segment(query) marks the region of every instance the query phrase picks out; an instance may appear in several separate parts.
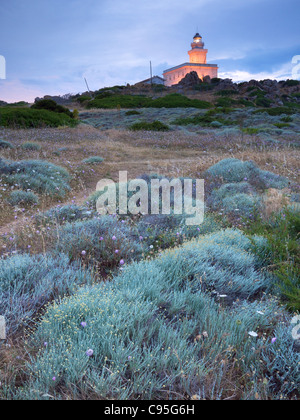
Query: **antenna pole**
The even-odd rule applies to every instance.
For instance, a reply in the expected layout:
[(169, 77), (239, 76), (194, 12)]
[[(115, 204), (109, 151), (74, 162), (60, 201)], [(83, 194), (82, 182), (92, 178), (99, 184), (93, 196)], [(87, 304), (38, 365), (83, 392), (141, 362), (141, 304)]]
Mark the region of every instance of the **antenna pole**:
[(88, 82), (87, 82), (86, 78), (84, 78), (88, 91), (91, 97), (92, 97), (92, 95), (89, 88)]
[(152, 63), (150, 60), (150, 73), (151, 83), (151, 87), (153, 85), (153, 81), (152, 70)]

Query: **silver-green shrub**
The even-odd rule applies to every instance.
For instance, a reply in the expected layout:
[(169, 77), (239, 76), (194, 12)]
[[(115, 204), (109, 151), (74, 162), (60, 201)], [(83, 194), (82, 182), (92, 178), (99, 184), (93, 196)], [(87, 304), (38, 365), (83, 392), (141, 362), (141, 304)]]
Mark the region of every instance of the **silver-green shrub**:
[(4, 259), (0, 259), (0, 312), (7, 320), (8, 333), (12, 334), (18, 331), (22, 327), (26, 326), (32, 323), (37, 312), (47, 303), (52, 300), (75, 292), (82, 284), (90, 284), (92, 280), (91, 274), (87, 271), (83, 271), (78, 264), (70, 265), (68, 258), (64, 255), (53, 257), (49, 255), (43, 255), (31, 256), (26, 254), (24, 255), (18, 255)]

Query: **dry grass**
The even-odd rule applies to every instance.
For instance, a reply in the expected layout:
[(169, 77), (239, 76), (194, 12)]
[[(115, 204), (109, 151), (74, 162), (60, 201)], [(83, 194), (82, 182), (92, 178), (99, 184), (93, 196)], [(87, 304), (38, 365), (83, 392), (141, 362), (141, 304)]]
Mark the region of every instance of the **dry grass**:
[(283, 190), (269, 189), (263, 197), (263, 206), (264, 216), (268, 218), (269, 217), (275, 212), (279, 211), (279, 210), (290, 203), (286, 195), (289, 191), (285, 189), (286, 190)]

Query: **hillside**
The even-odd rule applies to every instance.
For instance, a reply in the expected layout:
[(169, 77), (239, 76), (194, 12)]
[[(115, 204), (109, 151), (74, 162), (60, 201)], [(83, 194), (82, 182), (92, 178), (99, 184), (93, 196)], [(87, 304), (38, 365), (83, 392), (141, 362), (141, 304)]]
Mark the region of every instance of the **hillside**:
[[(0, 315), (5, 317), (7, 338), (0, 342), (0, 400), (6, 400), (213, 400), (298, 400), (300, 392), (299, 280), (300, 182), (299, 162), (300, 126), (299, 101), (300, 83), (296, 81), (257, 81), (235, 84), (228, 80), (209, 80), (191, 85), (188, 79), (180, 85), (167, 89), (161, 86), (134, 86), (106, 88), (92, 93), (92, 98), (87, 94), (37, 99), (33, 108), (23, 103), (0, 106)], [(195, 192), (195, 180), (205, 179), (205, 213), (203, 224), (188, 226), (189, 214), (176, 214), (174, 194), (171, 194), (171, 212), (167, 215), (151, 214), (151, 191), (145, 204), (149, 211), (123, 215), (118, 200), (115, 215), (100, 216), (97, 211), (97, 201), (102, 195), (96, 191), (97, 182), (104, 178), (114, 181), (119, 192), (119, 171), (128, 171), (128, 180), (144, 180), (149, 186), (153, 180), (192, 179)]]

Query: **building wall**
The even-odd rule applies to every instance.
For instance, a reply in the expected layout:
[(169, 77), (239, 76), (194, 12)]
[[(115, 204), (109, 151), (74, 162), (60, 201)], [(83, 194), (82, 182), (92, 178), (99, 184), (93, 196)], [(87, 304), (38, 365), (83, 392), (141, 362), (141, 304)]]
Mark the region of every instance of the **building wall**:
[(164, 86), (171, 86), (177, 84), (189, 73), (193, 71), (196, 71), (199, 77), (199, 78), (203, 79), (206, 76), (211, 76), (209, 77), (214, 78), (218, 77), (218, 67), (213, 67), (205, 66), (205, 67), (189, 65), (190, 66), (183, 66), (170, 71), (164, 73), (164, 77), (166, 81)]

